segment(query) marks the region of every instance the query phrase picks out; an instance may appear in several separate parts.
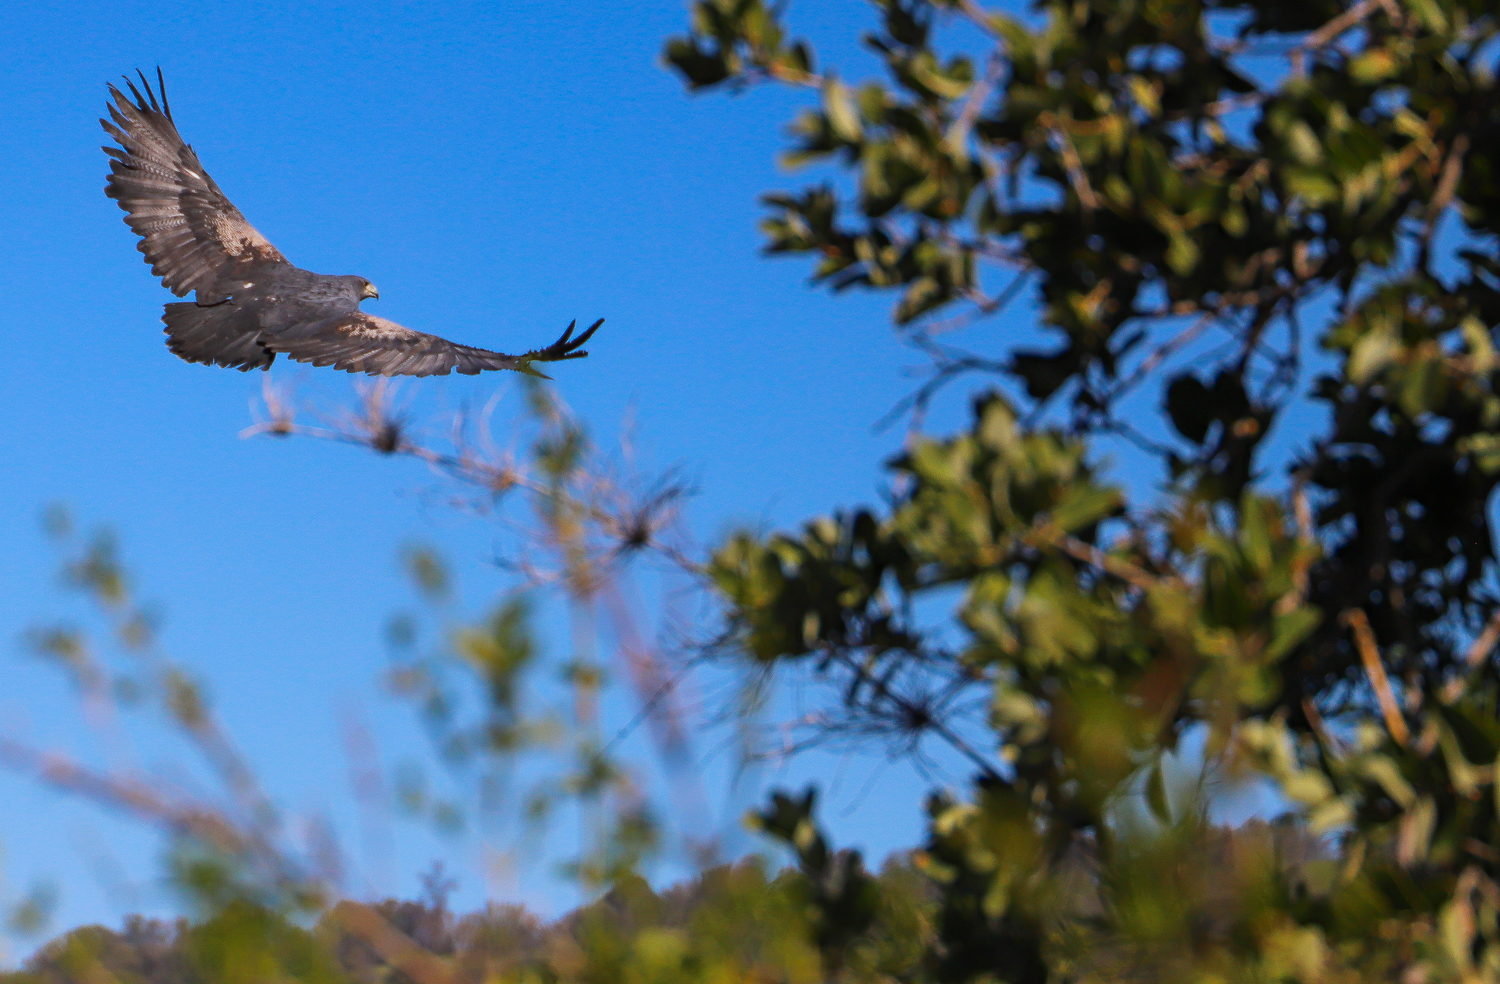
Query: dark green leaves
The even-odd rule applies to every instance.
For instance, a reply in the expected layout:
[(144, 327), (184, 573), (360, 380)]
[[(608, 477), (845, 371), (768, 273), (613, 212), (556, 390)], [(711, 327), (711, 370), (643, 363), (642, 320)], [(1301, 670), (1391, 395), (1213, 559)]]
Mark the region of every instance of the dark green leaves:
[(1181, 435), (1194, 443), (1200, 444), (1205, 440), (1210, 425), (1219, 417), (1211, 405), (1210, 390), (1196, 376), (1185, 374), (1174, 379), (1167, 388), (1166, 407), (1174, 426)]
[(696, 0), (692, 10), (693, 33), (687, 37), (670, 39), (664, 47), (664, 60), (683, 75), (693, 89), (709, 88), (727, 81), (743, 81), (748, 73), (757, 73), (791, 82), (810, 82), (813, 78), (813, 56), (804, 41), (786, 42), (777, 14), (760, 0)]
[(1251, 404), (1240, 380), (1234, 373), (1220, 373), (1212, 387), (1204, 385), (1195, 375), (1183, 374), (1169, 382), (1166, 393), (1166, 409), (1173, 425), (1181, 435), (1196, 444), (1204, 444), (1211, 426), (1217, 423), (1227, 431), (1250, 429), (1251, 424), (1241, 421), (1254, 421)]

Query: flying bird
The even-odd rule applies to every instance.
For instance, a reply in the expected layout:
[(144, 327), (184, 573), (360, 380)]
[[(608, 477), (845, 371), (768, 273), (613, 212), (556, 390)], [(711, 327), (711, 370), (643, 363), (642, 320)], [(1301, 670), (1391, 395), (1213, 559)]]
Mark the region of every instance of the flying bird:
[(361, 301), (380, 295), (365, 277), (320, 275), (294, 266), (229, 201), (178, 132), (168, 104), (160, 68), (156, 93), (140, 71), (141, 91), (125, 76), (131, 98), (110, 84), (109, 120), (99, 121), (121, 148), (103, 147), (112, 160), (105, 192), (127, 213), (124, 220), (140, 238), (138, 248), (163, 285), (180, 298), (195, 290), (195, 302), (167, 303), (163, 317), (169, 350), (186, 361), (238, 369), (269, 368), (278, 353), (300, 362), (375, 375), (427, 376), (509, 369), (541, 376), (530, 364), (584, 358), (582, 347), (604, 321), (573, 337), (575, 321), (553, 345), (517, 356), (459, 344), (360, 311)]

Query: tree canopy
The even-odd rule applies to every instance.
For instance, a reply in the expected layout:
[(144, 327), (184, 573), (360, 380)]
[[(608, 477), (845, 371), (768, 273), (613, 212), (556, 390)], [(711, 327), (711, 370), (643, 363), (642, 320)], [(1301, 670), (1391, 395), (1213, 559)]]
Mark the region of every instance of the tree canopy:
[[(1042, 2), (1014, 14), (967, 2), (882, 2), (866, 44), (886, 63), (887, 79), (853, 86), (793, 37), (780, 9), (754, 2), (695, 3), (692, 34), (669, 42), (665, 56), (695, 90), (777, 83), (815, 90), (819, 101), (795, 122), (789, 163), (825, 165), (828, 181), (767, 197), (767, 252), (814, 255), (816, 282), (893, 292), (895, 324), (934, 359), (918, 408), (962, 373), (993, 377), (966, 433), (913, 439), (891, 466), (895, 493), (887, 508), (838, 513), (791, 534), (738, 537), (716, 553), (710, 570), (747, 654), (768, 663), (808, 660), (846, 682), (846, 719), (961, 744), (979, 775), (974, 797), (936, 798), (922, 863), (943, 890), (942, 976), (1033, 981), (1086, 972), (1317, 978), (1355, 974), (1474, 978), (1495, 973), (1497, 683), (1493, 652), (1500, 625), (1489, 514), (1495, 480), (1497, 268), (1493, 164), (1497, 17), (1487, 4), (1459, 2)], [(1166, 763), (1188, 735), (1202, 736), (1205, 774), (1267, 777), (1304, 828), (1337, 848), (1315, 879), (1297, 880), (1267, 854), (1241, 871), (1261, 886), (1193, 883), (1191, 835), (1211, 805), (1198, 789), (1169, 790)], [(1049, 347), (963, 348), (958, 331), (1034, 295)], [(1108, 891), (1099, 915), (1067, 915), (1052, 895), (1070, 856), (1083, 848)], [(1131, 496), (1100, 462), (1122, 442), (1157, 468), (1157, 493)], [(1200, 917), (1220, 891), (1239, 894), (1232, 929)], [(961, 590), (953, 621), (932, 625), (927, 598), (948, 598)], [(1131, 801), (1142, 799), (1158, 828), (1130, 820)], [(955, 722), (963, 706), (979, 708), (972, 731)]]

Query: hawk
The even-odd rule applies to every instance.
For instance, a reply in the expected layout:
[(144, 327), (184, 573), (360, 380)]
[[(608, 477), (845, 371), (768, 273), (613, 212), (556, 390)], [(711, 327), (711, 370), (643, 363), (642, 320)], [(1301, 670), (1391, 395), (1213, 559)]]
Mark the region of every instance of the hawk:
[(582, 347), (604, 321), (573, 337), (575, 321), (553, 345), (517, 356), (459, 344), (360, 311), (361, 301), (380, 295), (365, 277), (316, 274), (293, 266), (230, 202), (177, 131), (167, 100), (161, 69), (156, 92), (140, 71), (141, 90), (126, 76), (130, 97), (110, 84), (109, 120), (99, 121), (121, 148), (103, 147), (112, 160), (105, 192), (127, 213), (124, 220), (140, 238), (138, 248), (163, 285), (180, 298), (195, 290), (195, 302), (166, 303), (163, 319), (169, 349), (185, 361), (238, 369), (269, 368), (279, 353), (299, 362), (374, 375), (427, 376), (509, 369), (540, 376), (530, 364), (584, 358)]

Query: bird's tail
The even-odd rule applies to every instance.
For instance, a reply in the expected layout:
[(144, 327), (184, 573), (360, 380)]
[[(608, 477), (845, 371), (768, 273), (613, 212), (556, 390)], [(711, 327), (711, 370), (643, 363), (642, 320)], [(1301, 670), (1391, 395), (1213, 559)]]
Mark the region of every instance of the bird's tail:
[(275, 357), (274, 353), (260, 343), (260, 331), (253, 314), (243, 311), (233, 301), (205, 307), (192, 302), (166, 303), (163, 317), (169, 350), (188, 362), (214, 365), (246, 371), (253, 368), (269, 369)]

